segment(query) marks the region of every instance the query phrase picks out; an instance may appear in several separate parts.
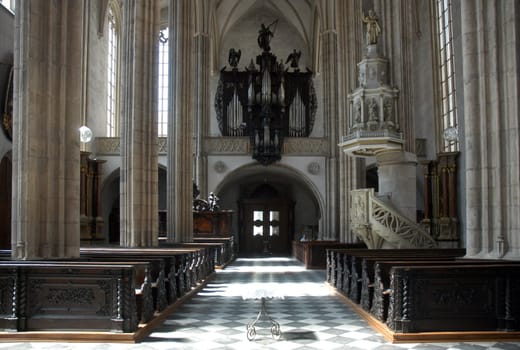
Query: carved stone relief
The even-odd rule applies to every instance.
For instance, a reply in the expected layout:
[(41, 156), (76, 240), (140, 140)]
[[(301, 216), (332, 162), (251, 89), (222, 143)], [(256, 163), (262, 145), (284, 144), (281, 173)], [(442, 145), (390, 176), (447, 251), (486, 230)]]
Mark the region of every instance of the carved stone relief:
[(310, 164), (309, 162), (307, 169), (310, 174), (314, 175), (318, 175), (320, 172), (320, 167), (319, 163), (315, 162), (311, 162)]
[(303, 155), (319, 155), (323, 156), (327, 155), (329, 143), (327, 139), (319, 138), (287, 138), (284, 145), (283, 153), (286, 155), (296, 155), (294, 154)]

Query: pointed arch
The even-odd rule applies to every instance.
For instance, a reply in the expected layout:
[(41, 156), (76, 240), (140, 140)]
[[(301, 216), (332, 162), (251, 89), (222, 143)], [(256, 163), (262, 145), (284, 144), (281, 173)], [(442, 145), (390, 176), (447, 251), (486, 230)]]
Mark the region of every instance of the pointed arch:
[(255, 162), (246, 164), (232, 171), (223, 178), (218, 184), (214, 190), (215, 193), (220, 194), (224, 189), (232, 184), (238, 183), (242, 179), (247, 179), (260, 174), (265, 177), (270, 177), (278, 179), (286, 180), (287, 183), (293, 183), (306, 190), (312, 197), (320, 219), (324, 219), (325, 201), (316, 184), (303, 172), (288, 165), (278, 164), (267, 167)]

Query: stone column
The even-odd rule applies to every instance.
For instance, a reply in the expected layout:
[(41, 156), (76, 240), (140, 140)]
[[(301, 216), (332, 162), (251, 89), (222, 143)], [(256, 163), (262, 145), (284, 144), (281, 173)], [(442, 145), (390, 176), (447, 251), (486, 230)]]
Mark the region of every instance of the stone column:
[(15, 20), (14, 74), (13, 171), (12, 222), (12, 257), (19, 260), (75, 258), (79, 257), (80, 235), (79, 215), (80, 211), (80, 145), (78, 129), (81, 123), (83, 109), (81, 105), (82, 78), (84, 2), (80, 0), (70, 1), (31, 1), (19, 0), (17, 4)]
[(417, 158), (415, 154), (402, 151), (389, 151), (376, 155), (378, 168), (379, 186), (379, 194), (382, 196), (387, 196), (391, 202), (392, 206), (399, 210), (397, 211), (415, 223), (416, 221), (416, 205), (417, 162)]
[(120, 246), (131, 247), (150, 247), (158, 245), (158, 167), (157, 88), (159, 13), (158, 1), (128, 0), (123, 3), (122, 58), (122, 72), (121, 145), (120, 214)]
[(326, 180), (326, 204), (324, 222), (320, 227), (320, 239), (330, 240), (339, 239), (339, 227), (338, 223), (339, 199), (338, 187), (339, 177), (339, 165), (338, 158), (339, 150), (337, 146), (339, 140), (338, 127), (338, 115), (339, 111), (338, 98), (338, 88), (339, 84), (338, 79), (338, 35), (336, 25), (336, 0), (321, 0), (317, 3), (321, 10), (322, 18), (322, 25), (320, 35), (322, 46), (321, 52), (322, 56), (323, 92), (323, 109), (325, 125), (325, 135), (330, 140), (325, 172)]
[(400, 128), (405, 138), (404, 151), (415, 153), (415, 121), (416, 117), (413, 112), (414, 91), (413, 90), (413, 70), (414, 65), (412, 52), (413, 48), (414, 24), (413, 18), (415, 11), (416, 1), (410, 0), (394, 0), (390, 1), (380, 0), (374, 0), (374, 9), (380, 20), (381, 34), (378, 45), (382, 54), (391, 62), (388, 73), (391, 78), (389, 83), (399, 88), (399, 98), (397, 101), (397, 114)]
[(194, 180), (200, 191), (201, 198), (207, 198), (208, 194), (208, 184), (207, 155), (204, 149), (203, 141), (208, 134), (209, 128), (210, 108), (211, 104), (209, 80), (210, 76), (210, 37), (209, 33), (210, 17), (210, 4), (209, 0), (197, 0), (196, 3), (197, 20), (194, 40), (195, 58), (195, 77), (194, 82), (195, 86), (194, 105), (194, 136), (195, 140), (194, 145)]
[(167, 237), (169, 242), (189, 242), (193, 240), (192, 192), (193, 174), (193, 82), (194, 78), (193, 71), (193, 4), (192, 0), (169, 0), (169, 60), (170, 64), (169, 81), (168, 149), (167, 196)]
[(519, 121), (518, 89), (519, 83), (519, 41), (516, 18), (520, 15), (519, 6), (516, 1), (502, 1), (498, 0), (476, 1), (461, 1), (462, 42), (464, 110), (464, 122), (464, 143), (463, 147), (466, 157), (466, 240), (468, 257), (520, 259), (520, 233), (518, 209), (520, 205)]
[[(357, 63), (361, 60), (362, 54), (362, 45), (358, 44), (363, 41), (363, 34), (360, 16), (352, 16), (351, 13), (361, 13), (361, 3), (350, 1), (339, 1), (336, 13), (338, 19), (338, 37), (339, 59), (338, 70), (339, 82), (339, 96), (345, 96), (357, 87)], [(350, 190), (363, 187), (364, 183), (365, 160), (360, 158), (351, 158), (343, 152), (339, 152), (339, 175), (338, 190), (340, 194), (339, 203), (340, 203), (339, 218), (339, 240), (342, 242), (355, 242), (356, 238), (350, 228)], [(339, 137), (348, 133), (348, 100), (343, 98), (338, 100), (339, 106), (339, 128), (340, 132)], [(332, 140), (332, 144), (336, 145), (335, 140)]]

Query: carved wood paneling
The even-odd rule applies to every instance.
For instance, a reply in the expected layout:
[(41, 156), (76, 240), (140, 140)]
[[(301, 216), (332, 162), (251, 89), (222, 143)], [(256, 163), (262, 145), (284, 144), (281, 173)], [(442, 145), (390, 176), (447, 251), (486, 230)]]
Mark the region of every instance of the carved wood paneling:
[(459, 240), (458, 224), (457, 179), (457, 165), (458, 151), (451, 153), (440, 153), (436, 160), (430, 161), (423, 164), (424, 172), (424, 218), (421, 224), (428, 229), (436, 240), (453, 241)]

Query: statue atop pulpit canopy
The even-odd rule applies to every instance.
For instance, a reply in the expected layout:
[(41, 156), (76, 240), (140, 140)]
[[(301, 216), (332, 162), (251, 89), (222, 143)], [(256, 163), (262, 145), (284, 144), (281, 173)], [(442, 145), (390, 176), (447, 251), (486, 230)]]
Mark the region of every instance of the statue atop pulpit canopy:
[(369, 10), (368, 15), (364, 16), (363, 14), (362, 19), (362, 20), (366, 25), (366, 35), (367, 45), (370, 45), (377, 44), (378, 38), (381, 32), (381, 29), (378, 22), (378, 18), (374, 11), (373, 10)]

